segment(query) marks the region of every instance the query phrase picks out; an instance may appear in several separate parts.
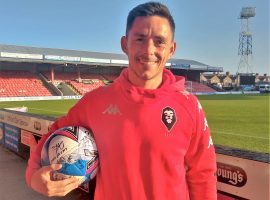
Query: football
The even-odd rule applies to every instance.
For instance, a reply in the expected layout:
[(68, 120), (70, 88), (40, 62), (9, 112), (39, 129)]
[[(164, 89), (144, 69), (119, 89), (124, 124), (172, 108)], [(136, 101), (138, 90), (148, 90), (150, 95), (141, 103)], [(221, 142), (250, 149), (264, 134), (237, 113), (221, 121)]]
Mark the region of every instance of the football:
[(60, 180), (65, 179), (72, 176), (79, 178), (82, 184), (94, 178), (97, 172), (99, 163), (98, 153), (95, 141), (92, 132), (83, 127), (79, 126), (67, 126), (59, 129), (55, 131), (48, 137), (43, 146), (41, 153), (41, 166), (47, 166), (51, 164), (62, 164), (62, 168), (52, 173), (53, 180)]

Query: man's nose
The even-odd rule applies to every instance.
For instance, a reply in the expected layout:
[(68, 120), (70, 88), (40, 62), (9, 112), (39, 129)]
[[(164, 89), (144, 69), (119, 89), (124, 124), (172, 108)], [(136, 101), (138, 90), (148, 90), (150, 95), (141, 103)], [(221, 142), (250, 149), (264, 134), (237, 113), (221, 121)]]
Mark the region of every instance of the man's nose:
[(155, 48), (156, 50), (155, 44), (153, 40), (147, 40), (145, 43), (144, 48), (145, 46), (145, 52), (150, 55), (155, 53)]

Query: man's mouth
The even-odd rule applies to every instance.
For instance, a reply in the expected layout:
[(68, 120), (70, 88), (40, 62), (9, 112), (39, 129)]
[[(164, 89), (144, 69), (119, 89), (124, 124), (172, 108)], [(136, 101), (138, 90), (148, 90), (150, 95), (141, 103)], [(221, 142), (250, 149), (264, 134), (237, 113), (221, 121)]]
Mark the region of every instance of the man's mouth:
[(158, 63), (158, 61), (156, 60), (140, 59), (139, 58), (139, 62), (142, 64), (147, 65), (154, 65)]

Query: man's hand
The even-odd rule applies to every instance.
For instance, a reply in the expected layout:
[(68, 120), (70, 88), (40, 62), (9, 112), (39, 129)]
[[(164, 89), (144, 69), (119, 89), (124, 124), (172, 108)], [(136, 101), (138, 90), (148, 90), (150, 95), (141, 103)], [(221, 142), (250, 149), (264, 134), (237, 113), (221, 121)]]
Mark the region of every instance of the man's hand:
[(53, 196), (64, 196), (70, 192), (78, 187), (80, 183), (78, 179), (75, 177), (68, 178), (63, 180), (59, 180), (55, 181), (51, 180), (51, 172), (57, 170), (61, 169), (61, 164), (51, 164), (53, 165), (43, 167), (38, 170), (32, 175), (31, 180), (31, 187), (36, 191), (46, 196), (52, 197)]

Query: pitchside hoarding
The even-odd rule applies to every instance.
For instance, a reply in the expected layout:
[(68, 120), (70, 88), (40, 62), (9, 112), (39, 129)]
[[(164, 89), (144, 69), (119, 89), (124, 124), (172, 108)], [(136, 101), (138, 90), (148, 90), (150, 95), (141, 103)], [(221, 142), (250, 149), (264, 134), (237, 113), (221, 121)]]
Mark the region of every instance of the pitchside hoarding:
[(7, 124), (5, 124), (4, 133), (5, 147), (17, 153), (19, 152), (19, 147), (20, 133), (20, 129), (17, 127)]
[(48, 127), (53, 123), (53, 119), (47, 119), (39, 118), (35, 116), (30, 114), (13, 111), (5, 110), (6, 109), (1, 109), (0, 112), (0, 117), (1, 115), (0, 122), (1, 122), (12, 125), (31, 132), (41, 136), (42, 135), (47, 133), (48, 131)]
[(4, 124), (2, 123), (0, 123), (0, 144), (4, 144)]
[(269, 195), (269, 190), (270, 186), (269, 181), (270, 175), (269, 173), (270, 169), (270, 165), (266, 162), (262, 162), (231, 156), (221, 154), (217, 154), (217, 176), (218, 182), (217, 186), (219, 191), (229, 194), (228, 196), (233, 196), (233, 199), (239, 199), (262, 200), (269, 200), (270, 196)]
[(29, 147), (30, 148), (30, 152), (34, 151), (37, 145), (37, 139), (36, 141), (35, 137), (32, 132), (27, 131), (22, 129), (21, 132), (21, 143)]

